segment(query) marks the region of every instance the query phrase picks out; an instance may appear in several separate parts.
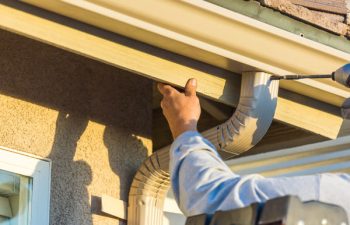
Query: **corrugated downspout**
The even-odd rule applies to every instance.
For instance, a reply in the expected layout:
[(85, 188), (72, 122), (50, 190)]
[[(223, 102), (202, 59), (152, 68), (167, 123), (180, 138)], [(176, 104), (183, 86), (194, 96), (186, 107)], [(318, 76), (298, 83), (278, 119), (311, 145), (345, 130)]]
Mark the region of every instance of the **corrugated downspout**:
[[(278, 81), (270, 81), (270, 75), (263, 73), (250, 72), (242, 74), (241, 93), (240, 100), (235, 112), (231, 118), (226, 122), (202, 133), (203, 136), (208, 139), (220, 150), (236, 155), (248, 150), (258, 143), (266, 133), (273, 119), (277, 103), (278, 87)], [(163, 222), (163, 208), (165, 197), (170, 186), (169, 167), (169, 146), (157, 151), (147, 159), (143, 163), (134, 178), (129, 195), (128, 220), (128, 225), (161, 225)]]
[(166, 148), (159, 150), (146, 159), (137, 172), (132, 183), (129, 195), (128, 204), (128, 225), (162, 225), (163, 221), (163, 208), (166, 195), (170, 186), (169, 165), (169, 149), (167, 146)]
[(250, 149), (257, 144), (266, 133), (271, 124), (276, 109), (279, 83), (275, 81), (270, 81), (270, 75), (263, 73), (248, 72), (250, 73), (243, 73), (242, 78), (240, 98), (239, 103), (232, 117), (224, 123), (208, 130), (202, 133), (202, 135), (213, 143), (218, 150), (228, 152), (234, 155), (240, 154)]

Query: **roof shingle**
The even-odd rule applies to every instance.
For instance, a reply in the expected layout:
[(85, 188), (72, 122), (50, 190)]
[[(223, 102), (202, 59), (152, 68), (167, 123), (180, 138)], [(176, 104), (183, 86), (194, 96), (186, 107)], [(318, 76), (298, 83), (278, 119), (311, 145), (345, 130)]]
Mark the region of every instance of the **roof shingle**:
[[(350, 37), (350, 22), (349, 15), (345, 0), (290, 0), (258, 0), (262, 5), (268, 7), (272, 8), (299, 20), (306, 22), (336, 34), (348, 37)], [(347, 2), (350, 7), (350, 0)]]

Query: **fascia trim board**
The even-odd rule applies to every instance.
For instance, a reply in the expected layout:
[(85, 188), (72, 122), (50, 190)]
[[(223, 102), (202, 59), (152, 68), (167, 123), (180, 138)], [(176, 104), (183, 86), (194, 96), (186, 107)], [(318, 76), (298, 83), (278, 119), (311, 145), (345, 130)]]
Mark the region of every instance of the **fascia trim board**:
[[(177, 1), (165, 1), (157, 2), (157, 7), (154, 7), (154, 0), (143, 0), (134, 5), (132, 1), (84, 0), (76, 0), (72, 1), (62, 0), (58, 1), (52, 0), (43, 1), (39, 0), (23, 0), (29, 3), (120, 34), (214, 65), (226, 69), (240, 73), (246, 71), (259, 70), (274, 74), (311, 74), (330, 73), (350, 60), (349, 54), (307, 39), (207, 2), (195, 0)], [(338, 106), (342, 104), (345, 99), (350, 97), (350, 93), (341, 87), (329, 82), (305, 80), (297, 81), (281, 82), (280, 87)], [(200, 25), (205, 24), (205, 28)]]
[[(183, 57), (177, 57), (177, 55), (173, 54), (145, 45), (136, 41), (131, 40), (106, 32), (100, 32), (101, 36), (97, 36), (88, 32), (70, 27), (58, 22), (52, 21), (0, 3), (0, 28), (52, 45), (77, 54), (91, 58), (104, 63), (118, 67), (149, 78), (158, 81), (174, 84), (175, 86), (184, 87), (188, 79), (192, 77), (202, 81), (197, 90), (200, 94), (211, 99), (231, 105), (237, 104), (239, 96), (229, 95), (225, 93), (239, 93), (240, 77), (234, 73), (217, 68)], [(227, 82), (230, 86), (225, 86)]]
[[(183, 87), (188, 79), (192, 77), (197, 78), (200, 84), (197, 91), (201, 95), (222, 103), (235, 107), (238, 103), (240, 88), (240, 76), (218, 68), (211, 67), (202, 63), (177, 55), (157, 56), (155, 52), (160, 51), (150, 46), (142, 47), (147, 48), (148, 52), (144, 52), (136, 47), (142, 45), (132, 40), (128, 40), (128, 45), (119, 42), (120, 37), (108, 32), (103, 32), (104, 36), (100, 37), (81, 30), (75, 29), (66, 25), (43, 18), (15, 8), (18, 7), (33, 7), (14, 1), (9, 1), (13, 4), (18, 4), (11, 7), (4, 4), (0, 4), (0, 28), (11, 31), (66, 50), (127, 70), (154, 80), (172, 84), (176, 86)], [(336, 138), (342, 125), (343, 119), (327, 110), (330, 106), (328, 105), (321, 109), (308, 106), (309, 100), (302, 103), (290, 99), (281, 95), (278, 99), (275, 119), (294, 126), (302, 128), (329, 138)], [(186, 61), (186, 65), (180, 64)], [(175, 57), (176, 61), (171, 61)]]

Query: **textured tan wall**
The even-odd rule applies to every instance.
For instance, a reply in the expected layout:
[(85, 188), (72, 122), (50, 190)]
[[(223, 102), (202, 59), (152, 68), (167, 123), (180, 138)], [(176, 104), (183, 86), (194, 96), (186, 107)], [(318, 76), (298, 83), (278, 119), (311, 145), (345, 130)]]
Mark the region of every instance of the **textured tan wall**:
[(104, 193), (126, 201), (131, 180), (136, 170), (146, 156), (151, 144), (151, 117), (152, 85), (151, 81), (118, 69), (4, 31), (0, 31), (0, 145), (52, 159), (52, 180), (50, 220), (52, 225), (98, 225), (119, 224), (117, 219), (99, 215), (100, 196)]

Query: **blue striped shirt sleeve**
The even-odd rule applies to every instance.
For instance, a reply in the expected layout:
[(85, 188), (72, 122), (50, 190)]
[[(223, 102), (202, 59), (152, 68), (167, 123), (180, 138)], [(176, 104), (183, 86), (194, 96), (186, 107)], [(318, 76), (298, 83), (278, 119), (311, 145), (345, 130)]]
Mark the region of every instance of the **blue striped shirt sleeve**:
[[(349, 215), (350, 201), (343, 201), (344, 197), (350, 200), (350, 180), (349, 175), (345, 174), (338, 175), (334, 174), (329, 174), (289, 177), (265, 178), (261, 175), (255, 174), (244, 176), (240, 176), (231, 171), (229, 167), (225, 164), (218, 154), (214, 146), (197, 132), (192, 131), (188, 131), (179, 136), (172, 145), (170, 151), (170, 173), (172, 186), (175, 198), (181, 210), (186, 216), (190, 216), (205, 213), (211, 214), (218, 210), (226, 210), (244, 207), (256, 202), (262, 202), (276, 197), (288, 195), (296, 195), (304, 201), (315, 200), (321, 200), (328, 203), (337, 204), (345, 208)], [(338, 190), (337, 184), (341, 184), (340, 187), (343, 191), (342, 196), (339, 196)]]

